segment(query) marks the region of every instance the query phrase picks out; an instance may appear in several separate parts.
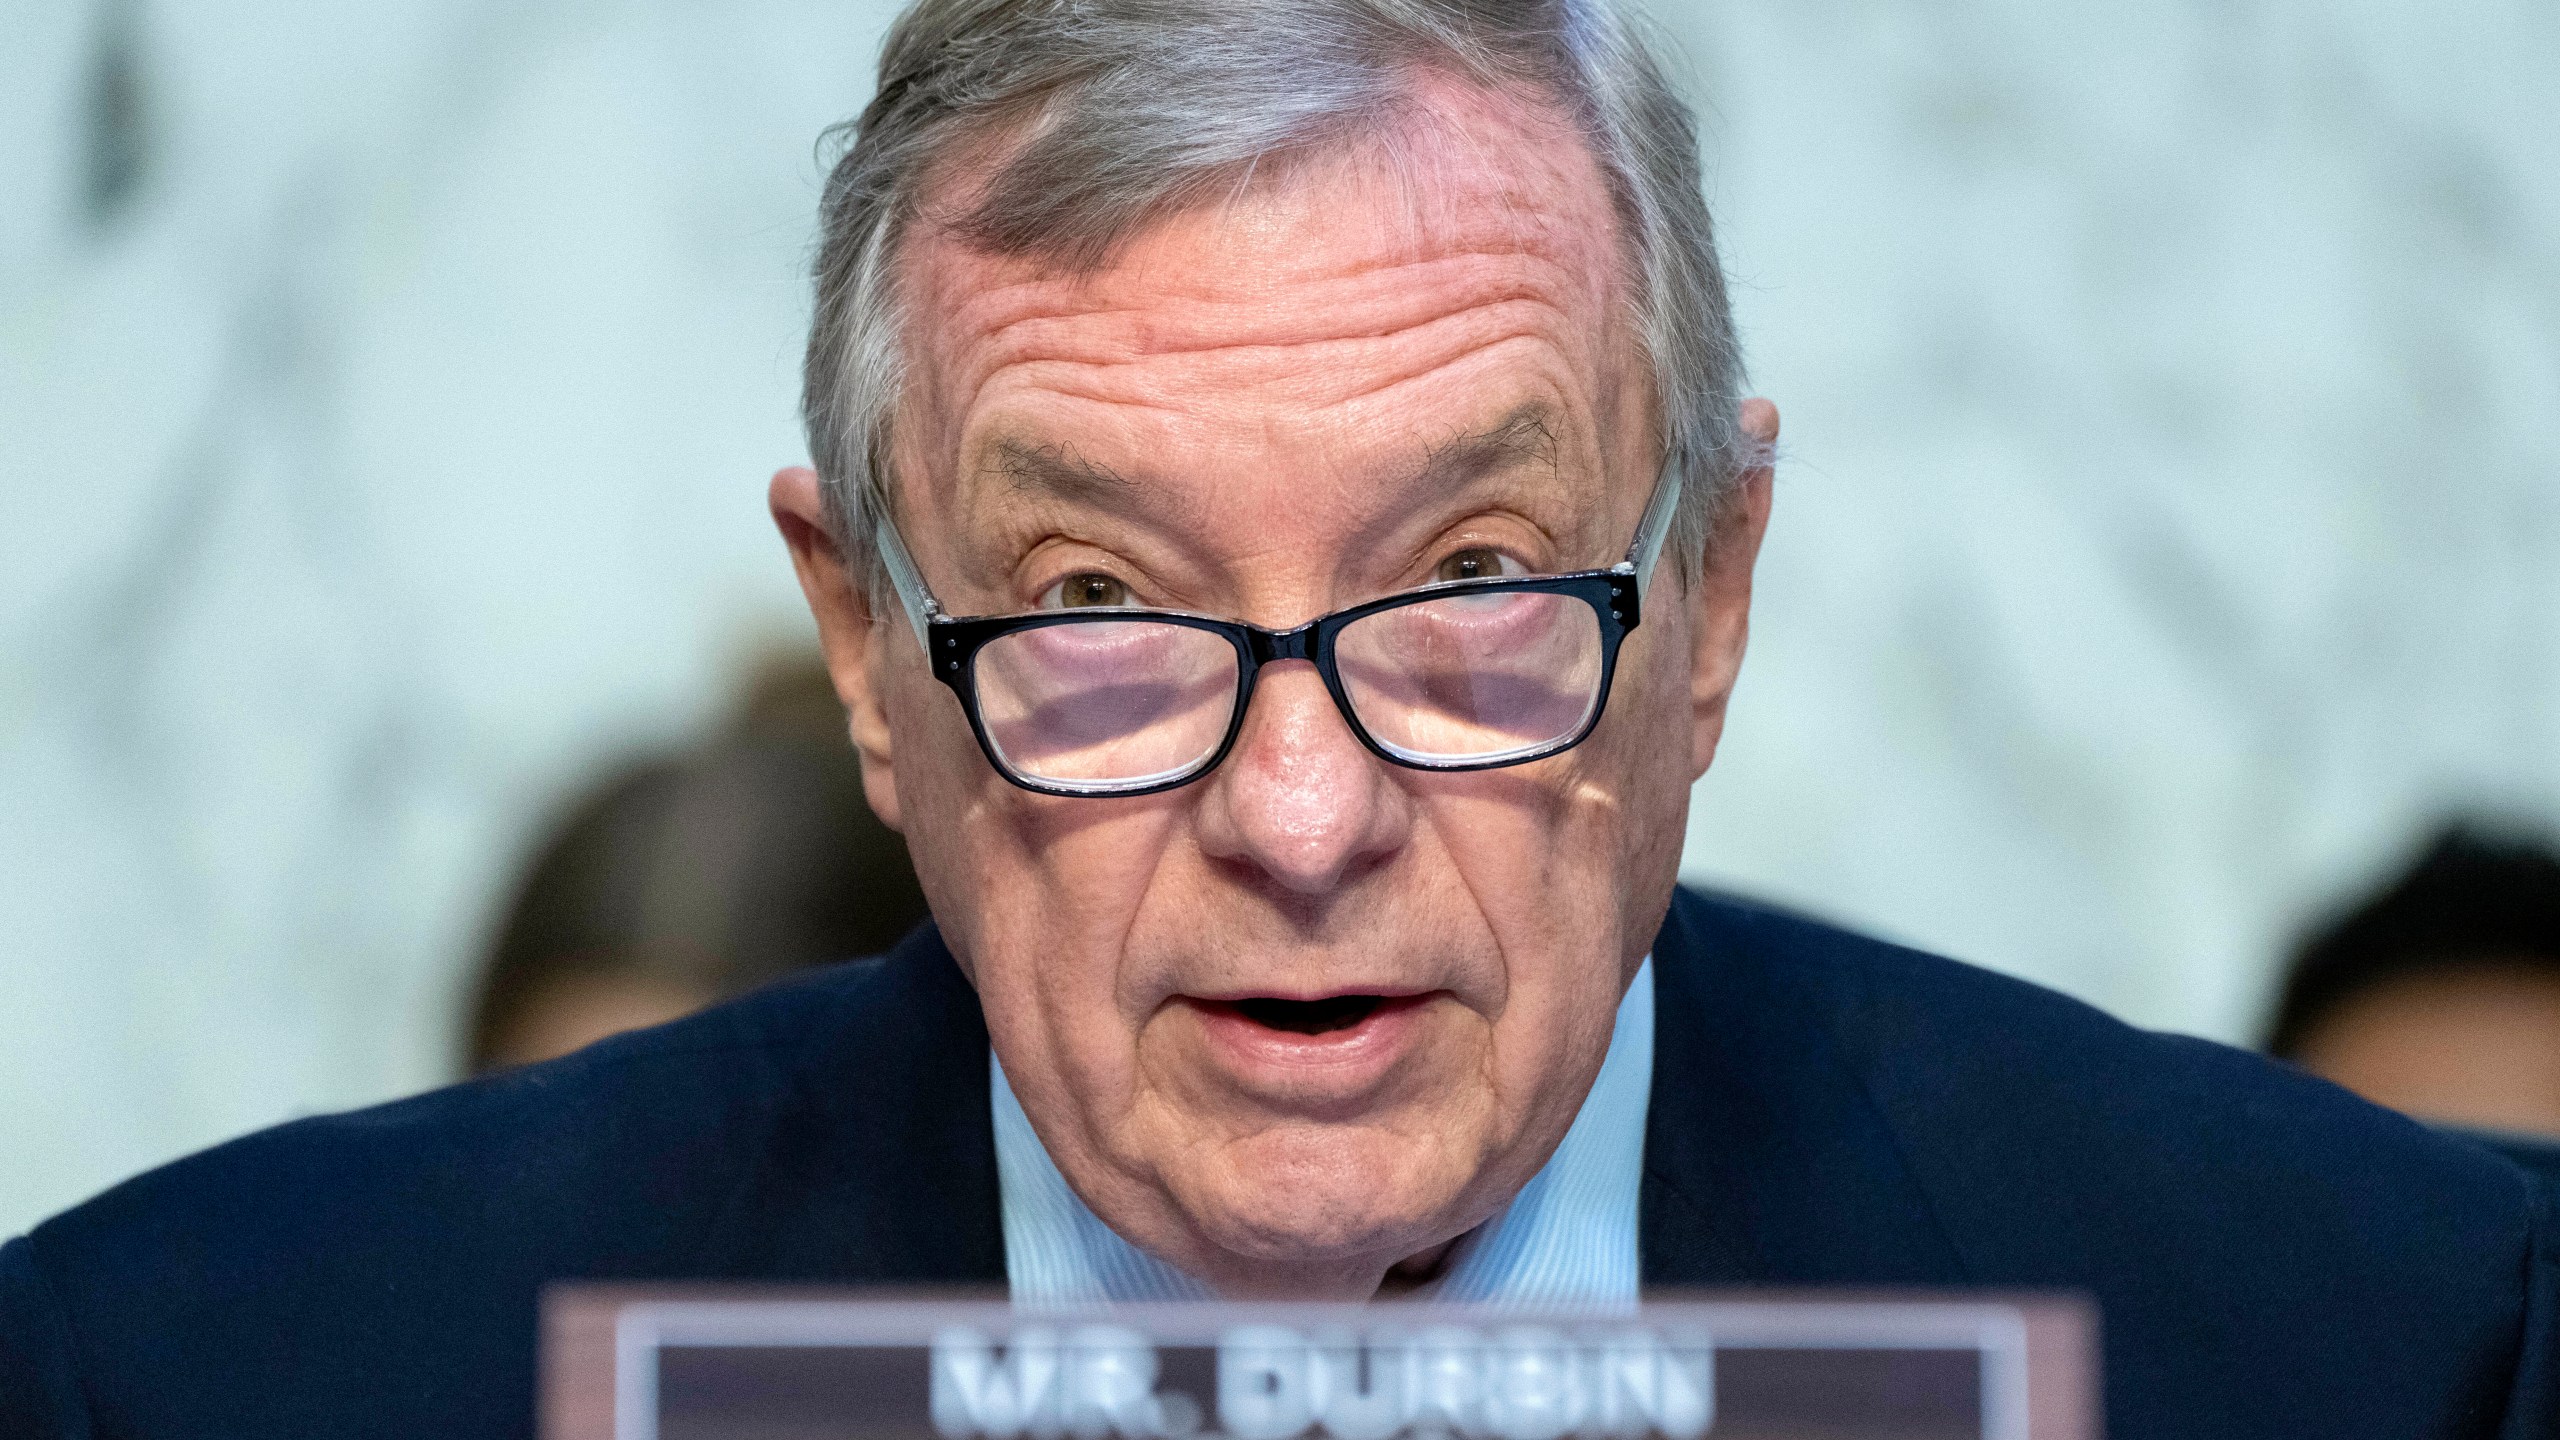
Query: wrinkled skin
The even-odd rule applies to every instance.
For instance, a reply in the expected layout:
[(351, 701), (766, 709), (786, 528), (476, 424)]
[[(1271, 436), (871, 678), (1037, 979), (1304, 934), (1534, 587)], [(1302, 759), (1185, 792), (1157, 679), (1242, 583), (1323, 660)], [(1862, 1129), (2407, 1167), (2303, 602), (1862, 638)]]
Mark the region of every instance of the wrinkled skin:
[[(1119, 1233), (1228, 1294), (1355, 1299), (1432, 1262), (1532, 1177), (1564, 1135), (1605, 1056), (1616, 1007), (1669, 903), (1691, 784), (1711, 762), (1741, 655), (1769, 476), (1753, 472), (1698, 577), (1666, 556), (1598, 729), (1574, 751), (1508, 770), (1436, 775), (1385, 764), (1361, 747), (1303, 661), (1268, 669), (1230, 757), (1200, 783), (1140, 798), (1048, 798), (1009, 786), (986, 762), (901, 616), (871, 614), (806, 468), (791, 468), (771, 488), (881, 815), (905, 834), (947, 941), (980, 992), (996, 1052), (1039, 1135), (1076, 1192)], [(1621, 316), (1619, 242), (1597, 166), (1539, 107), (1427, 80), (1419, 118), (1386, 147), (1312, 164), (1138, 236), (1101, 271), (1079, 277), (981, 253), (926, 227), (905, 252), (912, 370), (890, 453), (900, 525), (927, 580), (952, 614), (1014, 613), (1057, 601), (1062, 582), (1117, 581), (1130, 601), (1285, 625), (1428, 580), (1453, 552), (1493, 550), (1532, 572), (1610, 565), (1625, 551), (1659, 464), (1647, 370)], [(1355, 1025), (1314, 1035), (1257, 1023), (1233, 1001), (1398, 996)], [(1745, 426), (1774, 442), (1775, 409), (1750, 401)]]

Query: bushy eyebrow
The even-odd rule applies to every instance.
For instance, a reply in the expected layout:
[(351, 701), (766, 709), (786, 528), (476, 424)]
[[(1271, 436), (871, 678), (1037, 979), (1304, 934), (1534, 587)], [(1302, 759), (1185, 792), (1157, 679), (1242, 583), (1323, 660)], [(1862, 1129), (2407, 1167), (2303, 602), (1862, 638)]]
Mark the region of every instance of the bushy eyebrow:
[(1106, 497), (1124, 500), (1136, 482), (1108, 466), (1087, 459), (1064, 445), (1033, 445), (1012, 439), (998, 440), (987, 454), (986, 466), (1006, 479), (1015, 491), (1042, 490), (1069, 500), (1088, 500)]
[[(1404, 490), (1432, 490), (1453, 487), (1507, 465), (1542, 460), (1553, 466), (1557, 447), (1550, 406), (1542, 400), (1524, 403), (1486, 430), (1460, 434), (1427, 447), (1422, 462), (1400, 478)], [(999, 439), (988, 450), (984, 465), (1017, 492), (1038, 491), (1060, 499), (1120, 508), (1134, 500), (1141, 486), (1133, 478), (1061, 444), (1033, 444), (1017, 439)]]
[(1414, 487), (1433, 487), (1460, 483), (1502, 466), (1540, 459), (1554, 466), (1558, 447), (1550, 408), (1544, 401), (1531, 401), (1520, 406), (1487, 430), (1457, 436), (1429, 448), (1422, 466), (1409, 479)]

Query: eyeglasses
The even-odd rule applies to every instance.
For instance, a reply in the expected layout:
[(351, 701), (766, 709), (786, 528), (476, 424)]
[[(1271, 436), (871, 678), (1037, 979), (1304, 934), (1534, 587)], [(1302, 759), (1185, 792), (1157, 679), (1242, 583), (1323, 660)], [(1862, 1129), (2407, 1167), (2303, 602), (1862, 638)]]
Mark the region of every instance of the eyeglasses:
[(1435, 583), (1340, 610), (1286, 631), (1171, 610), (1120, 605), (960, 619), (944, 614), (885, 513), (874, 533), (885, 568), (938, 678), (954, 691), (990, 764), (1016, 787), (1055, 796), (1137, 796), (1196, 781), (1222, 761), (1239, 735), (1261, 668), (1283, 660), (1311, 661), (1352, 732), (1368, 750), (1391, 763), (1421, 770), (1467, 771), (1523, 764), (1571, 749), (1590, 734), (1606, 705), (1620, 644), (1641, 620), (1640, 602), (1663, 548), (1680, 489), (1678, 465), (1666, 460), (1624, 560), (1606, 569)]

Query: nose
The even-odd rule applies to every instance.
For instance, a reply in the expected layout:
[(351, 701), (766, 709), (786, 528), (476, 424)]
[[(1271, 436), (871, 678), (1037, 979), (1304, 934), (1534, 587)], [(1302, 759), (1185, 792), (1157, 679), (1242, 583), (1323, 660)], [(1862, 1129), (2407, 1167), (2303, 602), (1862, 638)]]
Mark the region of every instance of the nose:
[(1207, 783), (1198, 817), (1199, 841), (1210, 858), (1245, 869), (1273, 887), (1305, 897), (1323, 896), (1352, 883), (1403, 848), (1414, 821), (1411, 798), (1382, 762), (1361, 746), (1310, 663), (1286, 660), (1263, 668), (1235, 747)]

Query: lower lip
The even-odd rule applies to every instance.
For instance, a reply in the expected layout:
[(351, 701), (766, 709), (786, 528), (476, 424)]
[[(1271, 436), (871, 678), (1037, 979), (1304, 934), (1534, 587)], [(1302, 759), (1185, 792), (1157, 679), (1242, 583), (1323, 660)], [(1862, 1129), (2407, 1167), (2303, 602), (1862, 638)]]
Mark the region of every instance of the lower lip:
[(1198, 1018), (1213, 1051), (1245, 1080), (1263, 1079), (1309, 1099), (1358, 1091), (1382, 1077), (1417, 1041), (1428, 1005), (1438, 996), (1427, 994), (1386, 999), (1356, 1024), (1316, 1035), (1271, 1028), (1250, 1019), (1229, 1004), (1191, 1001), (1186, 1006)]

